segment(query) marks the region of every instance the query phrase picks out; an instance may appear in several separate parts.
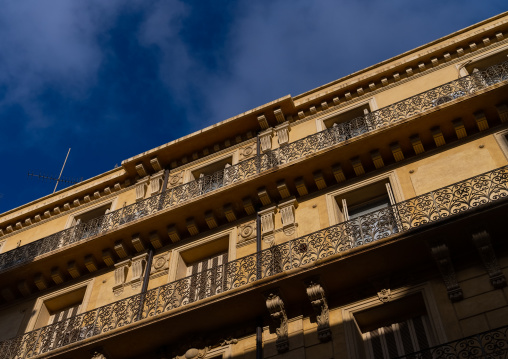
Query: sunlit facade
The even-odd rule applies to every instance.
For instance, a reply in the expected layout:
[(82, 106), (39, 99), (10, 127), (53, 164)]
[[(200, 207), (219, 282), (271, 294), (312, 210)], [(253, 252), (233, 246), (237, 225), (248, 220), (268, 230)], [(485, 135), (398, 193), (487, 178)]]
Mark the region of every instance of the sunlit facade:
[(508, 352), (508, 247), (504, 225), (508, 218), (508, 12), (300, 95), (287, 96), (128, 159), (117, 168), (0, 215), (0, 358), (276, 358), (410, 358), (471, 357), (507, 358)]

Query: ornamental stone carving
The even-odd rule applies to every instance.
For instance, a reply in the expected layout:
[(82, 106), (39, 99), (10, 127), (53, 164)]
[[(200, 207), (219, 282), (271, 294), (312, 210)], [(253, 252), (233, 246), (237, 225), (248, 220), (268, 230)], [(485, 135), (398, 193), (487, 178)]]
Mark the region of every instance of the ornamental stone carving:
[(183, 184), (183, 171), (181, 172), (175, 173), (171, 175), (170, 176), (168, 182), (169, 186), (172, 187), (174, 187)]
[(329, 310), (324, 290), (321, 285), (314, 280), (310, 280), (307, 284), (306, 292), (310, 300), (315, 313), (318, 327), (318, 337), (321, 342), (325, 342), (331, 340), (331, 332), (329, 324)]
[(202, 349), (192, 348), (187, 350), (184, 355), (178, 356), (176, 356), (172, 359), (200, 359), (205, 358), (206, 355), (210, 348), (208, 346)]
[(389, 289), (383, 289), (377, 293), (378, 297), (379, 300), (383, 303), (387, 303), (391, 301), (391, 290)]
[(455, 272), (449, 253), (448, 247), (444, 244), (440, 244), (433, 247), (431, 249), (432, 254), (441, 273), (450, 300), (454, 302), (459, 301), (463, 299), (463, 293), (458, 283)]
[(254, 144), (251, 145), (240, 149), (240, 159), (242, 160), (247, 159), (255, 155), (256, 151), (256, 145)]
[(160, 255), (154, 256), (151, 267), (150, 273), (152, 278), (158, 277), (167, 273), (169, 268), (169, 253), (165, 253)]
[(286, 122), (274, 128), (277, 135), (278, 142), (280, 146), (287, 145), (289, 142), (289, 135), (290, 127), (289, 122)]
[(115, 264), (115, 284), (113, 287), (113, 291), (115, 296), (119, 296), (123, 291), (123, 289), (126, 279), (128, 271), (131, 262), (130, 260), (126, 260)]
[(277, 336), (276, 345), (277, 350), (280, 354), (289, 350), (288, 327), (288, 321), (283, 302), (279, 295), (271, 293), (267, 297), (266, 302), (267, 308), (270, 314), (271, 319)]
[(293, 198), (289, 200), (279, 204), (278, 207), (281, 214), (281, 219), (284, 233), (289, 236), (293, 235), (296, 231), (295, 210), (298, 204), (297, 200)]
[(274, 129), (270, 128), (259, 134), (260, 147), (262, 152), (264, 152), (268, 151), (272, 149), (272, 144), (273, 130)]
[(239, 231), (238, 242), (239, 243), (241, 243), (249, 240), (256, 237), (256, 225), (255, 220), (251, 222), (247, 223), (240, 226), (238, 230)]
[(263, 241), (268, 244), (274, 244), (274, 235), (275, 225), (274, 221), (275, 215), (277, 209), (274, 205), (273, 207), (268, 208), (259, 212), (260, 217), (261, 221), (261, 232)]
[(152, 196), (159, 193), (162, 187), (162, 184), (164, 175), (164, 171), (162, 170), (157, 173), (152, 175), (150, 178), (150, 188), (151, 194)]
[(131, 282), (130, 282), (133, 289), (138, 288), (141, 284), (142, 279), (146, 265), (146, 261), (147, 253), (132, 258), (132, 273)]
[(135, 190), (136, 188), (136, 201), (140, 201), (144, 199), (148, 182), (148, 178), (147, 178), (140, 180), (136, 185)]
[(107, 359), (107, 357), (103, 354), (98, 351), (94, 351), (91, 357), (91, 359)]
[(487, 231), (483, 230), (472, 235), (472, 239), (479, 253), (485, 268), (488, 274), (492, 285), (497, 289), (504, 288), (507, 284), (506, 278), (502, 272), (499, 264), (497, 258), (496, 254), (492, 246), (490, 235)]

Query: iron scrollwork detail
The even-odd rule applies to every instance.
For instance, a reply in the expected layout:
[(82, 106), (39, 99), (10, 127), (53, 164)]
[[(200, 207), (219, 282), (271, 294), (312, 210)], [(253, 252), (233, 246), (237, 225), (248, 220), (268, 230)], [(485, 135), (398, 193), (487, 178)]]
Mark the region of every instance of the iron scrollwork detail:
[[(453, 101), (504, 81), (508, 80), (508, 60), (486, 69), (450, 82), (364, 115), (331, 127), (273, 150), (267, 145), (266, 151), (212, 174), (181, 185), (181, 173), (170, 178), (171, 188), (162, 193), (142, 199), (135, 203), (92, 220), (67, 229), (10, 251), (0, 254), (0, 271), (31, 261), (38, 256), (86, 239), (105, 233), (140, 218), (148, 216), (174, 206), (200, 197), (210, 192), (254, 176), (280, 165), (290, 163), (354, 138), (368, 132), (389, 126), (448, 102)], [(445, 197), (435, 197), (438, 202), (454, 196), (454, 194), (445, 194)], [(447, 214), (439, 211), (431, 214), (431, 219)], [(423, 201), (426, 202), (435, 200), (430, 198)], [(460, 205), (453, 211), (460, 211)]]
[[(164, 285), (101, 307), (52, 324), (0, 343), (0, 358), (29, 358), (98, 335), (107, 333), (117, 328), (128, 326), (142, 319), (153, 317), (195, 301), (227, 291), (285, 271), (305, 266), (316, 261), (395, 234), (412, 230), (461, 213), (508, 198), (508, 165), (450, 185), (380, 210), (365, 214), (349, 221), (337, 224), (272, 247)], [(456, 279), (447, 248), (436, 246), (433, 253), (442, 271), (451, 299), (460, 298), (462, 293)]]

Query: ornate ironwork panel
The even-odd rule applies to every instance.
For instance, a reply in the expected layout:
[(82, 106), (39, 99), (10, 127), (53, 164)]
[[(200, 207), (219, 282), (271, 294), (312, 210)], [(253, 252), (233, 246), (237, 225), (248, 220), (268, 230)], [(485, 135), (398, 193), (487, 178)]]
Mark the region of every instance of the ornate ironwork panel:
[(413, 359), (440, 358), (449, 359), (461, 358), (473, 359), (477, 358), (488, 359), (506, 359), (508, 356), (508, 325), (497, 329), (485, 332), (454, 341), (400, 357), (398, 358)]
[[(280, 165), (294, 161), (369, 132), (395, 123), (438, 106), (504, 81), (508, 80), (508, 61), (440, 86), (365, 115), (333, 126), (320, 132), (259, 155), (209, 175), (181, 185), (159, 194), (65, 230), (0, 255), (0, 271), (27, 262), (40, 255), (77, 242), (102, 234), (120, 226), (184, 202), (189, 201), (221, 188), (246, 179)], [(446, 203), (451, 195), (461, 195), (458, 190), (451, 189), (452, 193), (437, 193), (431, 198), (420, 198), (421, 203), (408, 204), (406, 214), (411, 215), (410, 211), (430, 202), (437, 204), (435, 208), (424, 206), (430, 212), (426, 215), (416, 210), (409, 226), (447, 215)], [(352, 236), (361, 237), (360, 241), (369, 241), (372, 237), (367, 233), (370, 229), (369, 225), (351, 224), (349, 231), (354, 232)], [(464, 206), (453, 201), (455, 207), (451, 211), (460, 211)]]
[[(141, 319), (151, 317), (188, 304), (253, 282), (260, 279), (309, 264), (323, 258), (405, 231), (503, 199), (508, 196), (508, 165), (402, 202), (358, 217), (275, 246), (254, 254), (220, 265), (215, 264), (195, 274), (151, 290), (104, 306), (33, 331), (7, 341), (0, 343), (0, 358), (28, 358), (103, 333), (131, 324)], [(473, 357), (482, 350), (489, 350), (491, 354), (498, 350), (506, 350), (506, 329), (502, 332), (482, 335), (481, 340), (472, 337), (459, 343), (433, 348), (432, 358), (449, 357)], [(82, 235), (89, 230), (103, 225), (108, 221), (104, 218), (93, 226), (83, 227)], [(493, 354), (484, 358), (501, 358)], [(415, 354), (414, 358), (424, 358), (429, 356), (419, 356)], [(135, 209), (128, 213), (137, 213)]]

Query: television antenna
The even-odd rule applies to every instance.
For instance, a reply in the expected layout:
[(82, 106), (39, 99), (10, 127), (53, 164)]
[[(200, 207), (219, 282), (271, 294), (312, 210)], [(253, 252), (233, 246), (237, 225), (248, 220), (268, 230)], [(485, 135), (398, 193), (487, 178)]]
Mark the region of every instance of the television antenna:
[(69, 148), (61, 170), (59, 176), (57, 177), (49, 175), (41, 174), (37, 174), (32, 172), (28, 172), (28, 177), (32, 177), (40, 179), (46, 181), (54, 181), (56, 182), (55, 187), (53, 192), (54, 194), (57, 188), (57, 187), (60, 182), (64, 183), (75, 184), (80, 182), (84, 179), (83, 178), (79, 179), (62, 177), (62, 174), (67, 160), (71, 150), (71, 148)]

